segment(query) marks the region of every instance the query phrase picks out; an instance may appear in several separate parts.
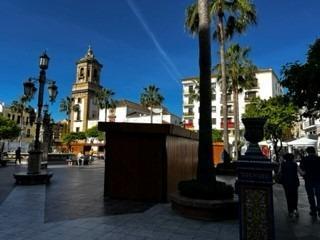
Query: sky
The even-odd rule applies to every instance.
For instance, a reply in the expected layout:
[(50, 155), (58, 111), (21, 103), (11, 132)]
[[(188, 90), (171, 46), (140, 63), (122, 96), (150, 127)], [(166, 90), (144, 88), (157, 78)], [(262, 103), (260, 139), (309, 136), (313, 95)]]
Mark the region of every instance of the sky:
[[(66, 118), (64, 113), (59, 112), (59, 104), (62, 98), (70, 96), (72, 85), (75, 81), (76, 62), (86, 54), (89, 45), (91, 46), (98, 61), (103, 64), (101, 76), (101, 86), (114, 90), (116, 99), (127, 99), (138, 103), (143, 88), (153, 84), (160, 88), (160, 92), (165, 98), (164, 105), (173, 113), (181, 117), (182, 111), (182, 78), (199, 75), (198, 58), (198, 37), (193, 37), (184, 29), (185, 9), (194, 0), (93, 0), (89, 1), (79, 0), (53, 0), (49, 1), (31, 0), (0, 0), (0, 101), (8, 105), (23, 94), (23, 82), (30, 77), (38, 77), (39, 73), (38, 63), (40, 54), (46, 50), (50, 60), (47, 78), (55, 81), (59, 89), (57, 100), (49, 108), (56, 121)], [(287, 63), (297, 61), (304, 62), (308, 48), (320, 35), (320, 0), (255, 0), (258, 18), (257, 25), (250, 27), (244, 35), (235, 37), (232, 41), (251, 48), (249, 58), (260, 68), (272, 68), (281, 80), (281, 67)], [(212, 63), (218, 63), (218, 45), (212, 42)], [(36, 100), (30, 103), (36, 108)]]

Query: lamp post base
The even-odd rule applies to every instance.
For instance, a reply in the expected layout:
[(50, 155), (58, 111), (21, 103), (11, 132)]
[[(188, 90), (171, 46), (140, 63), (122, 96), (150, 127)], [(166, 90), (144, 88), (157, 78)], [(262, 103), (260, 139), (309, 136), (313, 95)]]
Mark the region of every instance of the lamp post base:
[(33, 185), (46, 184), (50, 183), (50, 180), (53, 175), (53, 173), (49, 171), (43, 170), (38, 173), (34, 174), (31, 174), (27, 172), (22, 172), (14, 173), (13, 175), (16, 181), (16, 184), (19, 185)]

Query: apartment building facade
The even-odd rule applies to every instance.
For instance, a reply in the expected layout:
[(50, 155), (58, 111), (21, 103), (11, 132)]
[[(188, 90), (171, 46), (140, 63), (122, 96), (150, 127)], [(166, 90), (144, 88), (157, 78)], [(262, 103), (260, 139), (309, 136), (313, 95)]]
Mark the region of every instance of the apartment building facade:
[[(256, 83), (253, 88), (245, 90), (239, 94), (239, 120), (245, 111), (245, 107), (253, 98), (258, 97), (262, 99), (267, 99), (282, 94), (282, 90), (278, 78), (272, 69), (261, 69), (256, 72)], [(185, 128), (197, 131), (199, 128), (199, 101), (194, 97), (197, 90), (197, 85), (198, 77), (190, 77), (182, 80), (183, 90), (183, 121)], [(217, 81), (217, 77), (213, 75), (211, 79), (212, 95), (212, 128), (214, 129), (223, 130), (222, 98), (222, 95), (220, 83)], [(229, 140), (232, 144), (234, 133), (234, 112), (233, 98), (232, 94), (228, 94), (227, 97)], [(240, 129), (243, 129), (243, 125), (240, 121)]]

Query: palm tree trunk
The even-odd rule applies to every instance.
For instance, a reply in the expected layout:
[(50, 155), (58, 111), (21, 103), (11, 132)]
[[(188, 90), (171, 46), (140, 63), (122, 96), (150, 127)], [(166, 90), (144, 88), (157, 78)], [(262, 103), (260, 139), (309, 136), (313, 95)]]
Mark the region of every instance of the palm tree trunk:
[(229, 146), (228, 131), (228, 127), (227, 100), (227, 82), (226, 78), (225, 59), (225, 41), (224, 32), (223, 17), (223, 13), (221, 9), (219, 14), (218, 12), (218, 24), (219, 34), (220, 54), (221, 73), (222, 91), (222, 96), (223, 116), (223, 131), (224, 151), (229, 154)]
[(150, 107), (150, 122), (152, 125), (153, 121), (153, 109), (154, 108)]
[(209, 182), (212, 176), (215, 181), (215, 175), (211, 176), (210, 171), (212, 164), (212, 127), (211, 110), (212, 112), (211, 103), (211, 98), (212, 94), (211, 87), (211, 61), (210, 28), (210, 21), (208, 5), (208, 0), (198, 0), (199, 24), (199, 57), (200, 79), (200, 89), (199, 87), (200, 95), (200, 106), (199, 113), (200, 117), (199, 122), (199, 136), (198, 157), (197, 180), (201, 182), (205, 183)]
[(239, 134), (239, 111), (238, 94), (238, 86), (235, 86), (233, 90), (233, 94), (234, 110), (234, 120), (235, 138), (235, 142), (234, 146), (235, 150), (235, 160), (238, 160), (238, 152)]

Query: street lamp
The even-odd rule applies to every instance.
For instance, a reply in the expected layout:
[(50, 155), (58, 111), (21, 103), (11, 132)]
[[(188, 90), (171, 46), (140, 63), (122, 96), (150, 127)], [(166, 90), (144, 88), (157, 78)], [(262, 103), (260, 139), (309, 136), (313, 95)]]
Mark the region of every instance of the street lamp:
[(30, 99), (33, 97), (37, 89), (34, 84), (38, 81), (39, 85), (37, 110), (36, 123), (36, 132), (34, 145), (34, 149), (29, 152), (28, 170), (28, 174), (36, 174), (40, 173), (42, 151), (41, 151), (39, 138), (42, 119), (43, 102), (44, 88), (45, 84), (48, 83), (48, 90), (49, 94), (50, 102), (54, 102), (58, 93), (57, 88), (56, 84), (55, 86), (55, 81), (47, 80), (46, 77), (46, 71), (48, 68), (50, 58), (48, 56), (45, 51), (40, 57), (39, 61), (39, 65), (40, 71), (39, 78), (30, 78), (24, 82), (24, 94)]

